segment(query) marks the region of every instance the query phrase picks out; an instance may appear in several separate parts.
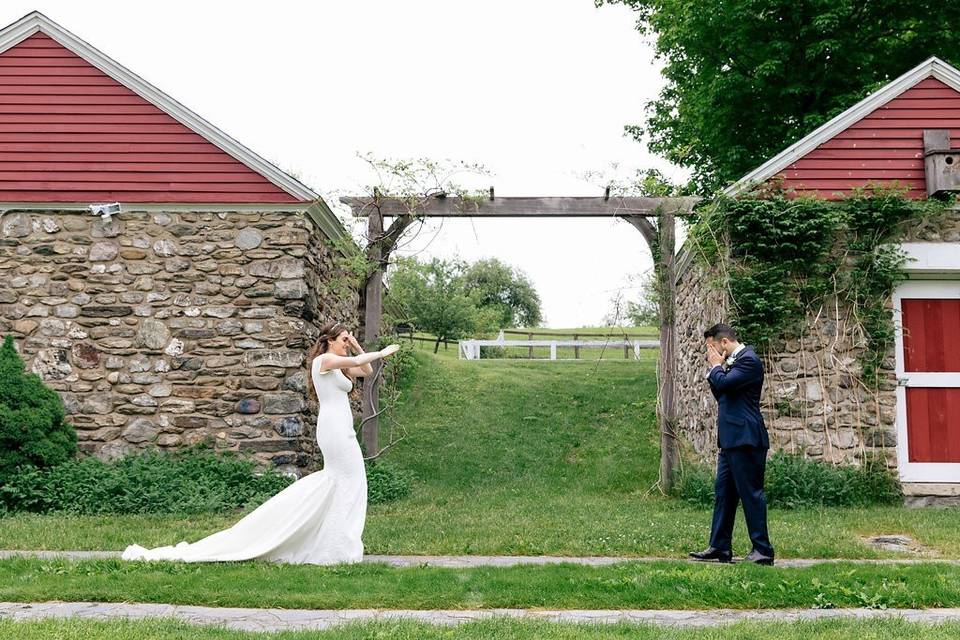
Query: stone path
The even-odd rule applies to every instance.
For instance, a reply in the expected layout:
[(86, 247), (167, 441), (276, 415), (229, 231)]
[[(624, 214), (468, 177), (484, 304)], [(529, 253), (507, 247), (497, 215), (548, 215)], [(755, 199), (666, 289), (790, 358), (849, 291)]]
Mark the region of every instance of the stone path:
[(441, 625), (450, 625), (496, 617), (554, 622), (583, 623), (608, 623), (627, 622), (686, 627), (714, 626), (742, 621), (773, 621), (788, 622), (820, 619), (897, 617), (913, 622), (934, 623), (960, 620), (960, 609), (900, 609), (882, 610), (860, 609), (718, 610), (700, 611), (678, 610), (539, 610), (517, 609), (453, 610), (422, 611), (418, 610), (320, 610), (221, 608), (169, 604), (77, 603), (49, 602), (45, 603), (0, 603), (0, 617), (22, 620), (28, 620), (52, 617), (94, 619), (136, 619), (158, 617), (171, 618), (194, 624), (215, 625), (237, 630), (258, 631), (319, 630), (350, 622), (382, 621), (403, 619)]
[[(507, 567), (521, 565), (545, 565), (566, 563), (589, 566), (603, 566), (627, 562), (677, 561), (683, 558), (590, 556), (584, 557), (547, 556), (436, 556), (422, 555), (408, 556), (386, 555), (367, 555), (362, 562), (387, 564), (395, 567), (426, 566), (446, 568)], [(960, 559), (920, 558), (854, 559), (827, 559), (778, 559), (775, 566), (797, 568), (830, 563), (885, 564), (909, 564), (932, 563), (960, 566)], [(74, 560), (116, 558), (121, 556), (120, 551), (47, 551), (25, 550), (0, 550), (0, 559), (15, 557), (26, 557), (46, 559), (70, 559)]]

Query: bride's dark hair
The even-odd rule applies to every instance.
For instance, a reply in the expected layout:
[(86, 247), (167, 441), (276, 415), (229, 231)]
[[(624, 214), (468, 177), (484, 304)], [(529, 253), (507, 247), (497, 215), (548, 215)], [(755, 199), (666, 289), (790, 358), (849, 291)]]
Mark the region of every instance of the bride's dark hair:
[(342, 333), (348, 330), (344, 324), (336, 321), (330, 321), (320, 327), (320, 335), (317, 340), (310, 348), (307, 353), (306, 360), (306, 377), (309, 397), (315, 401), (318, 400), (312, 378), (312, 367), (314, 359), (320, 355), (327, 352), (329, 345), (329, 341), (335, 339)]

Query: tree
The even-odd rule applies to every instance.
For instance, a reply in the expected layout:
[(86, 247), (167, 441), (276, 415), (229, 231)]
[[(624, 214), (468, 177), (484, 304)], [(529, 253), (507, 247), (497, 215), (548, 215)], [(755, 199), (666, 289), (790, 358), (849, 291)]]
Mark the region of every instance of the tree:
[(25, 372), (25, 364), (15, 349), (13, 336), (7, 335), (0, 350), (0, 485), (21, 466), (41, 468), (53, 466), (69, 460), (76, 453), (76, 434), (73, 426), (67, 421), (63, 403), (57, 392), (46, 386), (38, 375)]
[(610, 301), (610, 310), (604, 319), (605, 326), (630, 326), (635, 327), (656, 326), (660, 324), (660, 301), (656, 286), (657, 282), (653, 273), (647, 273), (639, 278), (640, 282), (641, 294), (639, 301), (628, 300), (623, 296), (622, 292), (618, 292)]
[(537, 326), (542, 322), (541, 300), (529, 278), (521, 271), (510, 266), (495, 258), (478, 261), (468, 267), (463, 276), (463, 284), (465, 291), (477, 296), (481, 307), (495, 311), (498, 315), (497, 328), (524, 326)]
[(954, 29), (956, 4), (939, 0), (829, 0), (596, 0), (596, 4), (625, 4), (637, 11), (639, 31), (655, 38), (656, 56), (664, 62), (663, 73), (666, 83), (658, 98), (647, 105), (646, 123), (625, 128), (639, 141), (647, 141), (650, 150), (681, 166), (691, 167), (696, 190), (705, 195), (734, 181), (893, 78), (933, 55), (959, 61), (960, 30)]
[(388, 293), (393, 307), (401, 311), (403, 317), (396, 319), (436, 336), (435, 354), (442, 340), (456, 340), (472, 334), (489, 331), (494, 328), (499, 317), (500, 309), (483, 309), (476, 293), (465, 291), (463, 277), (466, 265), (459, 261), (446, 261), (436, 258), (424, 263), (412, 258), (398, 260), (388, 279), (389, 287)]

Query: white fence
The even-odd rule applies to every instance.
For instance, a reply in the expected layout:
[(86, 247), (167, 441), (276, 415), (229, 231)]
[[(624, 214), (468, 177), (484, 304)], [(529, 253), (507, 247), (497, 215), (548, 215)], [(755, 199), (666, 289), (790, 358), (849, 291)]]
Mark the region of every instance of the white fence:
[(497, 339), (487, 340), (459, 340), (459, 359), (477, 360), (481, 359), (481, 347), (529, 348), (529, 358), (533, 358), (533, 347), (548, 347), (550, 351), (549, 360), (557, 360), (557, 348), (562, 347), (572, 347), (579, 356), (579, 348), (607, 348), (632, 350), (635, 359), (639, 359), (641, 349), (655, 349), (660, 347), (658, 340), (555, 340), (505, 340), (502, 331)]

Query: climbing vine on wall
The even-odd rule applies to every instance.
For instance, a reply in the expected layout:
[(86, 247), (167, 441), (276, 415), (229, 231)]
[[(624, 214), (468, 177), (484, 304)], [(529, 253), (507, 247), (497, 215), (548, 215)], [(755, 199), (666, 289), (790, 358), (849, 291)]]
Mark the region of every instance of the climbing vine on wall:
[(810, 197), (794, 197), (776, 186), (734, 198), (721, 196), (699, 210), (690, 230), (690, 246), (698, 259), (715, 267), (719, 280), (708, 285), (725, 287), (731, 304), (732, 319), (746, 341), (766, 352), (780, 340), (801, 334), (804, 323), (827, 303), (845, 306), (862, 334), (860, 359), (862, 380), (874, 388), (878, 383), (880, 366), (893, 344), (895, 327), (889, 301), (895, 286), (904, 279), (905, 258), (896, 243), (904, 236), (909, 225), (941, 217), (953, 202), (944, 199), (914, 200), (905, 197), (905, 190), (877, 187), (860, 189), (844, 200), (831, 201)]

